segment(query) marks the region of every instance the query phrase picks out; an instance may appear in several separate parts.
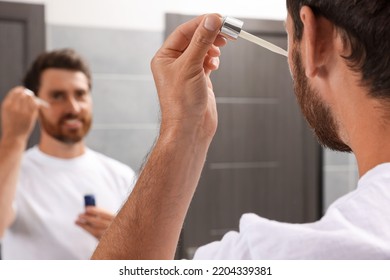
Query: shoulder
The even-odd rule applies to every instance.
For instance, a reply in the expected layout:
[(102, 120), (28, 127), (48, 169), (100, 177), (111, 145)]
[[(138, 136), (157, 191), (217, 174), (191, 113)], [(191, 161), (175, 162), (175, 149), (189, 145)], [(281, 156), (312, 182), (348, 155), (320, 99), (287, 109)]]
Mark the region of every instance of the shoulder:
[(345, 209), (341, 212), (339, 207), (334, 207), (340, 211), (330, 211), (319, 221), (305, 224), (298, 224), (279, 222), (265, 219), (254, 214), (244, 214), (240, 221), (240, 232), (229, 232), (220, 241), (211, 243), (199, 248), (194, 256), (199, 259), (381, 259), (390, 257), (390, 246), (382, 246), (390, 237), (389, 233), (390, 226), (383, 226), (383, 218), (367, 227), (367, 219), (358, 215), (352, 217)]
[[(196, 252), (194, 258), (197, 259), (246, 259), (273, 258), (267, 248), (275, 246), (270, 244), (274, 240), (278, 239), (276, 236), (281, 229), (282, 224), (277, 222), (266, 219), (251, 213), (247, 213), (241, 217), (239, 225), (239, 231), (230, 231), (224, 235), (220, 241), (213, 242), (199, 248)], [(268, 253), (268, 257), (264, 257), (267, 255)]]
[(37, 146), (35, 146), (30, 148), (25, 151), (21, 162), (21, 166), (22, 170), (26, 169), (33, 168), (40, 165), (41, 162), (42, 164), (42, 160), (39, 149)]
[(32, 159), (38, 156), (39, 154), (39, 148), (36, 146), (32, 146), (34, 147), (29, 148), (24, 152), (23, 159), (26, 160)]

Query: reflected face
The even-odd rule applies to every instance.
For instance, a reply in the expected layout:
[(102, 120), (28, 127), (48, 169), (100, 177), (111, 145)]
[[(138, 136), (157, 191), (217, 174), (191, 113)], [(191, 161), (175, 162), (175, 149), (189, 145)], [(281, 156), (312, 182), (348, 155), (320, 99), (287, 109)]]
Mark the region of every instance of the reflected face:
[(320, 144), (333, 150), (349, 152), (351, 151), (350, 147), (342, 141), (338, 134), (339, 128), (330, 108), (320, 97), (319, 93), (311, 87), (305, 73), (305, 69), (302, 62), (301, 53), (298, 42), (294, 42), (291, 35), (293, 31), (291, 18), (288, 16), (286, 24), (289, 35), (289, 62), (294, 84), (294, 91), (303, 114), (310, 126), (314, 131)]
[(88, 84), (88, 80), (84, 73), (77, 71), (73, 71), (64, 69), (50, 68), (42, 72), (38, 96), (45, 100), (50, 104), (50, 108), (44, 108), (40, 110), (41, 129), (51, 137), (63, 143), (72, 144), (82, 141), (90, 129), (92, 122), (92, 101)]

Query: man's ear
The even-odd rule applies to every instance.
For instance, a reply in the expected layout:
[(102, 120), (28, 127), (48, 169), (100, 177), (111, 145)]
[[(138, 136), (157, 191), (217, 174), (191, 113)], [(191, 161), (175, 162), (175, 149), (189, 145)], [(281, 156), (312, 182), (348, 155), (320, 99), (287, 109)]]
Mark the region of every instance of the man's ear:
[(307, 77), (312, 78), (320, 74), (322, 68), (328, 60), (329, 53), (333, 48), (334, 32), (334, 28), (333, 24), (322, 16), (315, 16), (312, 9), (307, 6), (303, 6), (300, 11), (300, 17), (303, 24), (303, 32), (301, 44), (301, 51), (302, 59), (306, 69), (305, 73)]

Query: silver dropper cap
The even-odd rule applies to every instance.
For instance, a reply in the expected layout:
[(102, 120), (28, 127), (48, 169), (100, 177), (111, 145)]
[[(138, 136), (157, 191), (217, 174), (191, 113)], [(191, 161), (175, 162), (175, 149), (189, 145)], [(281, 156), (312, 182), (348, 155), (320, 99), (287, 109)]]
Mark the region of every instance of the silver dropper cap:
[(239, 20), (235, 18), (226, 16), (227, 17), (224, 17), (222, 26), (220, 32), (221, 35), (229, 39), (236, 40), (238, 37), (241, 31), (243, 25), (243, 21)]

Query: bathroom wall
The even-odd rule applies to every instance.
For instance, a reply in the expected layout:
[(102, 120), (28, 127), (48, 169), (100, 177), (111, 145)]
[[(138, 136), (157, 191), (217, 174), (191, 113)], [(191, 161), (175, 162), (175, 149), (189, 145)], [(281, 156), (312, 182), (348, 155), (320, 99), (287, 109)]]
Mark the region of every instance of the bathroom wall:
[[(286, 15), (285, 0), (249, 0), (234, 1), (218, 0), (199, 0), (195, 1), (183, 0), (146, 0), (142, 1), (130, 0), (30, 0), (23, 1), (13, 0), (8, 2), (44, 3), (46, 7), (47, 39), (47, 49), (72, 47), (82, 54), (90, 63), (93, 75), (94, 124), (87, 140), (89, 146), (123, 162), (138, 170), (151, 147), (158, 132), (158, 103), (149, 65), (152, 57), (163, 41), (165, 13), (200, 14), (214, 12), (239, 17), (285, 20)], [(324, 150), (324, 209), (339, 196), (355, 188), (357, 180), (356, 164), (353, 156)]]
[(283, 20), (286, 16), (285, 0), (244, 0), (238, 1), (216, 0), (145, 0), (141, 1), (133, 0), (23, 0), (9, 0), (12, 2), (44, 3), (46, 7), (46, 22), (50, 24), (111, 28), (145, 30), (163, 31), (165, 26), (164, 19), (164, 14), (168, 12), (194, 15), (215, 12), (225, 15), (230, 15), (239, 17), (273, 19), (279, 19)]
[(355, 189), (357, 185), (358, 177), (357, 165), (356, 160), (354, 155), (345, 153), (336, 152), (325, 149), (324, 152), (324, 167), (323, 165), (324, 176), (323, 180), (324, 184), (323, 200), (324, 212), (331, 203), (344, 194), (349, 192)]

